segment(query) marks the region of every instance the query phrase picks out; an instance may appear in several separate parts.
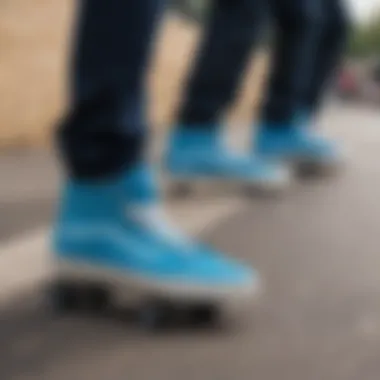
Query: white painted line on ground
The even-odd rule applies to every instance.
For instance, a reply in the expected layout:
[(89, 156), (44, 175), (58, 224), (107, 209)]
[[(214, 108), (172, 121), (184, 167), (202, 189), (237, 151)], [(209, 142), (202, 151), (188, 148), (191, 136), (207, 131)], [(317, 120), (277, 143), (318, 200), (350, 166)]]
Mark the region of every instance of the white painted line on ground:
[(48, 251), (49, 253), (48, 240), (49, 230), (46, 228), (36, 230), (24, 235), (16, 237), (10, 241), (0, 246), (0, 301), (11, 296), (19, 290), (25, 289), (43, 279), (46, 278), (49, 272), (48, 267)]
[[(48, 279), (50, 273), (49, 258), (49, 235), (50, 231), (48, 227), (35, 230), (23, 235), (17, 236), (11, 240), (0, 245), (0, 302), (8, 299), (12, 297), (16, 294), (36, 285), (41, 281)], [(211, 228), (235, 213), (244, 204), (241, 200), (233, 198), (234, 199), (220, 199), (196, 200), (190, 201), (185, 204), (174, 206), (169, 206), (170, 210), (173, 215), (175, 222), (191, 235), (196, 235), (206, 230)]]

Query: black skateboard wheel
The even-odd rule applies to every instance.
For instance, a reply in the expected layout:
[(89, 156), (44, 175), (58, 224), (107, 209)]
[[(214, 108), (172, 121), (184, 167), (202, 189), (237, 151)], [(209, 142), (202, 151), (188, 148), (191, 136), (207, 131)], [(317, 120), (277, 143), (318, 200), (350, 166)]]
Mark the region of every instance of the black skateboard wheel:
[(220, 319), (221, 315), (221, 310), (217, 306), (213, 305), (196, 305), (191, 307), (189, 311), (190, 321), (192, 325), (201, 326), (205, 326), (214, 325), (218, 323)]
[(178, 183), (174, 185), (173, 185), (171, 190), (171, 194), (175, 197), (180, 197), (180, 198), (189, 196), (191, 193), (191, 185), (187, 183)]
[(62, 282), (55, 282), (49, 289), (49, 300), (53, 309), (53, 311), (66, 313), (67, 312), (71, 312), (80, 309), (82, 305), (82, 289), (75, 284)]
[(142, 306), (139, 313), (139, 323), (145, 328), (152, 330), (158, 330), (181, 327), (196, 327), (211, 326), (217, 323), (220, 319), (221, 312), (217, 306), (213, 305), (187, 304), (161, 301), (149, 302)]
[(58, 281), (56, 283), (52, 284), (49, 290), (50, 301), (55, 311), (64, 313), (78, 311), (85, 311), (97, 313), (105, 311), (110, 303), (110, 292), (106, 287), (90, 284), (86, 284), (67, 281), (68, 282)]
[(138, 315), (138, 321), (141, 326), (146, 329), (151, 330), (159, 330), (163, 329), (168, 328), (173, 325), (177, 315), (178, 311), (173, 305), (167, 302), (161, 301), (148, 301), (139, 308)]
[(83, 297), (85, 304), (83, 305), (87, 311), (97, 313), (101, 313), (107, 310), (111, 303), (111, 296), (110, 292), (106, 287), (98, 286), (93, 286), (89, 285), (84, 291)]
[(250, 198), (269, 199), (275, 198), (278, 194), (281, 194), (281, 189), (269, 188), (265, 188), (265, 186), (260, 187), (259, 185), (255, 184), (248, 184), (243, 187), (243, 194)]

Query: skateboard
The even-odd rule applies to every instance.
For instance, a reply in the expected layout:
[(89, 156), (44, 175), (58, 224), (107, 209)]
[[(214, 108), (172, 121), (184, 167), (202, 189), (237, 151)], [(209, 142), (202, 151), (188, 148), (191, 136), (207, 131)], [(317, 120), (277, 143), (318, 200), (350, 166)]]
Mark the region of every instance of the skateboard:
[(240, 191), (243, 195), (255, 197), (256, 196), (265, 197), (263, 196), (274, 197), (281, 194), (289, 187), (287, 183), (286, 185), (266, 183), (241, 183), (241, 181), (234, 181), (232, 180), (228, 181), (213, 179), (209, 179), (184, 180), (169, 180), (168, 193), (172, 198), (185, 199), (199, 193), (209, 193), (215, 195), (215, 193), (225, 193), (227, 194), (236, 190)]
[[(49, 302), (54, 312), (61, 315), (86, 313), (95, 316), (103, 313), (110, 309), (117, 310), (132, 310), (133, 322), (144, 329), (151, 330), (160, 330), (181, 327), (215, 327), (230, 321), (232, 316), (236, 315), (236, 310), (225, 306), (222, 302), (178, 299), (161, 294), (145, 293), (135, 297), (123, 297), (109, 284), (59, 279), (55, 279), (48, 287), (48, 294)], [(128, 289), (123, 290), (127, 293)]]

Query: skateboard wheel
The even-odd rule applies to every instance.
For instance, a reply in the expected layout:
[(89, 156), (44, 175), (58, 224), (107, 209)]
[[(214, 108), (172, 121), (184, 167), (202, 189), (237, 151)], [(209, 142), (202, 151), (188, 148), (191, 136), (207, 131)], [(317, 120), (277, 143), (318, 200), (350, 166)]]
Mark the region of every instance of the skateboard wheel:
[(167, 303), (155, 302), (150, 302), (141, 306), (138, 313), (138, 321), (141, 326), (146, 329), (151, 330), (158, 330), (168, 328), (172, 323), (175, 318), (175, 310), (172, 306)]
[(338, 162), (334, 163), (322, 162), (303, 161), (299, 162), (296, 168), (296, 172), (299, 177), (307, 179), (310, 178), (312, 179), (316, 177), (329, 177), (334, 175), (338, 173), (343, 167), (343, 162)]
[(86, 309), (92, 312), (102, 312), (106, 310), (110, 304), (110, 298), (111, 300), (110, 292), (106, 288), (98, 286), (93, 286), (86, 289), (84, 296)]
[(187, 183), (177, 183), (172, 186), (172, 194), (176, 197), (187, 197), (191, 192), (191, 188), (189, 184)]
[(275, 196), (278, 191), (277, 190), (263, 187), (253, 184), (244, 187), (244, 191), (243, 189), (245, 195), (251, 198), (261, 198), (259, 199), (266, 198), (271, 198)]
[(219, 321), (220, 317), (220, 311), (217, 306), (209, 305), (203, 305), (199, 306), (196, 306), (191, 309), (190, 314), (192, 324), (205, 326), (203, 325), (213, 325), (217, 323)]
[(76, 285), (67, 283), (59, 282), (54, 284), (53, 284), (49, 291), (50, 300), (53, 310), (59, 312), (69, 312), (77, 310), (81, 308), (82, 304), (82, 290)]
[(243, 190), (246, 195), (250, 197), (255, 197), (261, 193), (257, 187), (258, 186), (250, 185), (246, 185), (248, 186), (244, 186)]
[(315, 176), (319, 174), (319, 172), (323, 170), (318, 166), (318, 164), (307, 162), (302, 162), (298, 164), (296, 169), (297, 173), (298, 176), (304, 178), (310, 178)]

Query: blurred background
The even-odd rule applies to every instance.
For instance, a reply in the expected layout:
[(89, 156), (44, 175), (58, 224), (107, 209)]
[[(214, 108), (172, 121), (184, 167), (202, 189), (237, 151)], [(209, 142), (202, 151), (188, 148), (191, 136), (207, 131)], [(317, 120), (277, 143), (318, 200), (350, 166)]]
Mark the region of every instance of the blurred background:
[[(349, 164), (345, 174), (337, 179), (297, 184), (284, 198), (274, 200), (244, 197), (238, 194), (187, 197), (168, 200), (168, 207), (176, 220), (187, 231), (256, 266), (266, 279), (266, 292), (259, 305), (255, 305), (237, 326), (226, 331), (179, 331), (168, 334), (149, 334), (130, 325), (122, 318), (60, 317), (49, 314), (46, 309), (44, 285), (49, 276), (49, 232), (60, 180), (58, 166), (51, 152), (51, 137), (54, 125), (66, 105), (66, 68), (75, 0), (0, 0), (0, 379), (93, 380), (172, 380), (176, 379), (207, 380), (378, 380), (380, 376), (380, 251), (379, 247), (380, 207), (380, 2), (376, 0), (352, 0), (348, 2), (354, 21), (346, 56), (331, 89), (320, 121), (322, 130), (343, 142), (349, 154)], [(172, 117), (209, 2), (205, 0), (171, 0), (160, 34), (149, 81), (152, 99), (151, 115), (158, 144)], [(232, 136), (243, 143), (245, 134), (238, 129), (251, 121), (252, 109), (258, 109), (270, 59), (270, 46), (264, 41), (254, 57), (239, 97), (229, 116), (235, 127)]]

